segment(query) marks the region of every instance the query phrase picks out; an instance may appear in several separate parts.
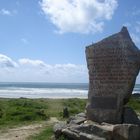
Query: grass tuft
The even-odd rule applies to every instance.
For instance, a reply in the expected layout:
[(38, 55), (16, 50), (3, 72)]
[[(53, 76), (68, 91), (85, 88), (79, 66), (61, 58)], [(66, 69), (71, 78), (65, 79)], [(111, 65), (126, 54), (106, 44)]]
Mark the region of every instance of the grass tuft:
[(43, 103), (39, 100), (27, 99), (1, 99), (0, 102), (0, 122), (1, 126), (0, 127), (4, 127), (2, 126), (7, 125), (19, 124), (25, 122), (40, 121), (49, 119), (49, 114), (48, 116), (47, 111), (48, 108), (47, 104)]
[(42, 131), (42, 132), (33, 136), (31, 136), (27, 139), (30, 140), (52, 140), (53, 130), (53, 126), (51, 125), (52, 126), (48, 126), (43, 130)]

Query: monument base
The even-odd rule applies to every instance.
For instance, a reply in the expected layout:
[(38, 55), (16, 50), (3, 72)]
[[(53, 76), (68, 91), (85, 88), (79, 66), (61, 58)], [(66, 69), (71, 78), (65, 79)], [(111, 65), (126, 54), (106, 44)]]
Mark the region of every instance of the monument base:
[(122, 121), (123, 107), (123, 101), (121, 95), (117, 94), (119, 95), (115, 96), (117, 95), (113, 96), (94, 96), (92, 95), (89, 100), (86, 107), (86, 111), (87, 119), (98, 122), (99, 123), (105, 122), (109, 123), (116, 124), (122, 123), (123, 119)]
[(99, 123), (89, 120), (87, 120), (86, 115), (83, 113), (79, 113), (81, 114), (77, 114), (75, 117), (71, 117), (67, 123), (65, 122), (60, 122), (56, 124), (55, 124), (54, 128), (55, 140), (57, 140), (63, 137), (67, 140), (140, 140), (140, 124), (130, 124), (126, 123), (122, 124), (115, 124), (103, 123)]
[(117, 124), (122, 123), (122, 110), (106, 109), (102, 109), (96, 108), (98, 109), (92, 108), (92, 107), (89, 103), (86, 108), (87, 119), (90, 120), (95, 121), (99, 123), (105, 122), (113, 124)]

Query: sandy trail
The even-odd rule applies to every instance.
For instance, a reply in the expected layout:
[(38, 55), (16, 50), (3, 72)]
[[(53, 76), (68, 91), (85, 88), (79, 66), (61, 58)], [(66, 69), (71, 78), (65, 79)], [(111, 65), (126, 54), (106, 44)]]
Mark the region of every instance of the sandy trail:
[(48, 125), (53, 124), (53, 123), (58, 122), (57, 118), (53, 117), (51, 118), (49, 119), (51, 120), (41, 123), (37, 124), (33, 124), (19, 127), (15, 128), (9, 129), (3, 132), (0, 132), (0, 140), (26, 140), (28, 136), (29, 137), (31, 135), (38, 134), (42, 129)]

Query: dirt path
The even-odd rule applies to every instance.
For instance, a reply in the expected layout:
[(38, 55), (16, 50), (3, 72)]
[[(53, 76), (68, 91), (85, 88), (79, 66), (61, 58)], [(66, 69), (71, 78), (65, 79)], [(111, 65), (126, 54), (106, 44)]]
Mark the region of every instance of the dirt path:
[(52, 124), (59, 121), (56, 119), (58, 118), (52, 117), (49, 121), (41, 123), (42, 124), (33, 124), (20, 127), (9, 129), (4, 132), (0, 132), (0, 140), (27, 140), (25, 139), (31, 135), (38, 134), (43, 128), (49, 124)]

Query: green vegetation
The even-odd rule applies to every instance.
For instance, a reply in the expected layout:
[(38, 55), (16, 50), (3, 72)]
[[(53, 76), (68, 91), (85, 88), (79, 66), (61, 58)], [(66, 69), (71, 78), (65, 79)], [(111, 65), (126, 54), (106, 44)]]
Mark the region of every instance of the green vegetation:
[[(84, 111), (85, 107), (87, 101), (83, 99), (66, 99), (59, 101), (64, 104), (62, 105), (65, 106), (69, 108), (70, 115), (73, 115)], [(30, 137), (31, 139), (29, 140), (51, 140), (52, 134), (53, 136), (52, 126), (45, 128), (40, 134)], [(127, 105), (127, 106), (132, 107), (139, 115), (140, 113), (140, 98), (132, 98)], [(58, 139), (61, 140), (65, 140), (65, 138), (61, 137), (63, 138)]]
[(39, 121), (45, 120), (49, 119), (49, 114), (47, 114), (47, 110), (48, 108), (47, 104), (43, 102), (40, 100), (26, 99), (23, 98), (19, 99), (0, 99), (0, 128), (1, 128), (6, 125), (14, 125), (28, 122)]
[[(0, 99), (0, 128), (8, 127), (11, 126), (27, 124), (41, 121), (48, 120), (50, 116), (51, 117), (56, 117), (59, 119), (63, 119), (63, 108), (66, 107), (68, 108), (70, 117), (71, 116), (84, 111), (85, 109), (86, 104), (87, 100), (83, 99), (29, 99), (22, 98), (18, 99)], [(52, 125), (47, 125), (40, 133), (30, 137), (29, 140), (51, 140), (51, 138), (53, 134), (53, 130)], [(139, 115), (140, 113), (140, 98), (131, 98), (129, 103), (126, 105), (132, 107)], [(64, 140), (64, 138), (61, 138), (61, 140)]]
[(29, 99), (21, 98), (19, 99), (0, 99), (0, 128), (2, 128), (5, 126), (11, 126), (26, 123), (32, 123), (35, 121), (39, 121), (48, 120), (50, 116), (52, 117), (56, 117), (60, 119), (62, 119), (63, 113), (63, 108), (67, 105), (70, 115), (74, 115), (75, 114), (83, 111), (86, 103), (84, 99)]
[(126, 105), (134, 109), (137, 113), (138, 114), (140, 115), (140, 98), (131, 98), (128, 104)]
[(81, 112), (84, 112), (86, 104), (86, 100), (84, 99), (66, 99), (68, 100), (63, 100), (63, 105), (66, 107), (68, 107), (69, 113), (70, 115), (74, 115)]

